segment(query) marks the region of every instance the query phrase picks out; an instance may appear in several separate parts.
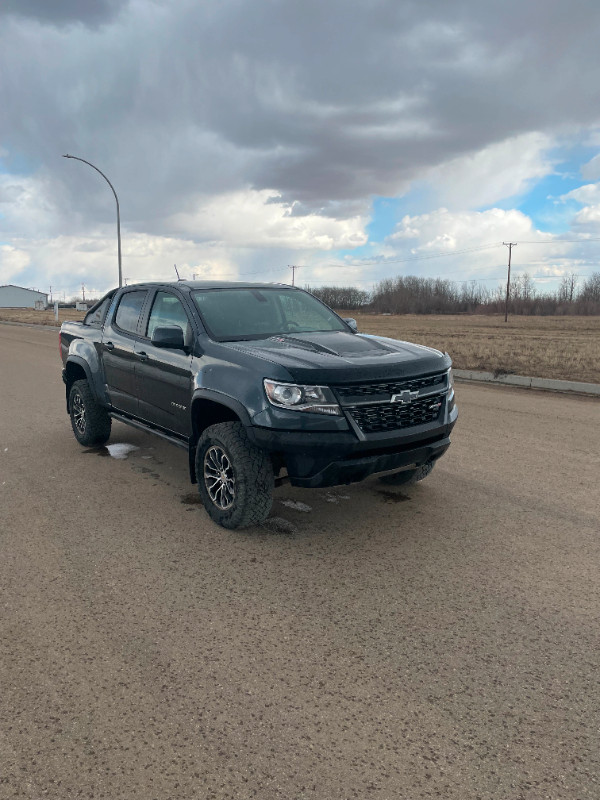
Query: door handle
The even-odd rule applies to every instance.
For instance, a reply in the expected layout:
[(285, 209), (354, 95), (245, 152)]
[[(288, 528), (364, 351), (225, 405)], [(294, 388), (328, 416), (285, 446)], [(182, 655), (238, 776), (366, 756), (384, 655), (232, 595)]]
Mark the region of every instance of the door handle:
[(114, 350), (114, 345), (111, 341), (105, 343), (105, 348), (110, 351)]
[(137, 355), (141, 361), (146, 361), (148, 360), (148, 356), (146, 352), (138, 352)]

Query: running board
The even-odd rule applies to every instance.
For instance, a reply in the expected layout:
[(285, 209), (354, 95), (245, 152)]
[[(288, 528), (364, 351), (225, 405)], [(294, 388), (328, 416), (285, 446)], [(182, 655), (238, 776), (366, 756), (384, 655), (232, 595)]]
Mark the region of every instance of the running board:
[(126, 424), (143, 431), (157, 436), (183, 449), (188, 450), (189, 446), (187, 441), (180, 439), (152, 426), (113, 411), (109, 413), (113, 419)]

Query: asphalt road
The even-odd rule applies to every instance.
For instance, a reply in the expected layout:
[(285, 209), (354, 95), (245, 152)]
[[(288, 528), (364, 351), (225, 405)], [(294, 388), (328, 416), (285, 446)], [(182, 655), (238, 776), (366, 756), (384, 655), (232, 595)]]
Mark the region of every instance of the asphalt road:
[(600, 749), (600, 500), (600, 403), (596, 400), (493, 387), (458, 385), (460, 416), (450, 450), (426, 481), (402, 492), (376, 481), (328, 491), (278, 489), (270, 524), (243, 532), (223, 531), (208, 520), (187, 477), (185, 452), (117, 423), (110, 442), (136, 445), (125, 460), (81, 448), (73, 438), (65, 411), (56, 332), (0, 325), (0, 798), (151, 798), (372, 799), (598, 798)]

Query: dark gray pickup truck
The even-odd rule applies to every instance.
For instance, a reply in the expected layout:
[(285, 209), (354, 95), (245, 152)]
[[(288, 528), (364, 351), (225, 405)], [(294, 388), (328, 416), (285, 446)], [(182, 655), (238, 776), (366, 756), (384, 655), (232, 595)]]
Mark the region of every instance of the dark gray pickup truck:
[(75, 437), (84, 446), (100, 446), (109, 439), (112, 419), (149, 431), (187, 450), (191, 480), (197, 483), (207, 513), (219, 524), (230, 529), (261, 523), (271, 511), (273, 488), (286, 480), (300, 487), (324, 487), (359, 481), (374, 473), (385, 473), (382, 479), (401, 485), (423, 479), (450, 444), (449, 435), (457, 419), (450, 356), (420, 345), (357, 333), (355, 320), (343, 319), (306, 291), (285, 285), (196, 282), (138, 284), (111, 291), (88, 312), (83, 322), (64, 322), (59, 336), (67, 405)]

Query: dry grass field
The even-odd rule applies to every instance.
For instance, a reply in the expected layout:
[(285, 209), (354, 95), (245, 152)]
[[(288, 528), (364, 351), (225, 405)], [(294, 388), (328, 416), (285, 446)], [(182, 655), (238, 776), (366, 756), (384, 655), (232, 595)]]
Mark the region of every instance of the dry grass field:
[[(503, 316), (463, 315), (379, 315), (340, 311), (341, 316), (356, 317), (360, 331), (416, 342), (449, 352), (456, 368), (492, 371), (561, 379), (600, 383), (600, 317), (535, 317), (513, 316), (505, 324)], [(0, 320), (57, 326), (64, 320), (83, 319), (83, 313), (70, 309), (60, 309), (58, 324), (52, 311), (38, 311), (27, 309), (0, 309)]]
[(59, 309), (59, 318), (58, 323), (55, 319), (54, 310), (41, 311), (37, 311), (33, 309), (10, 309), (2, 308), (0, 311), (0, 321), (16, 322), (23, 323), (53, 326), (59, 326), (63, 321), (83, 319), (85, 313), (77, 311), (73, 308)]
[(356, 318), (360, 331), (428, 345), (449, 353), (456, 368), (491, 371), (550, 378), (600, 383), (600, 317), (537, 317), (513, 316), (505, 324), (503, 316), (463, 315), (373, 315), (347, 311), (339, 314)]

